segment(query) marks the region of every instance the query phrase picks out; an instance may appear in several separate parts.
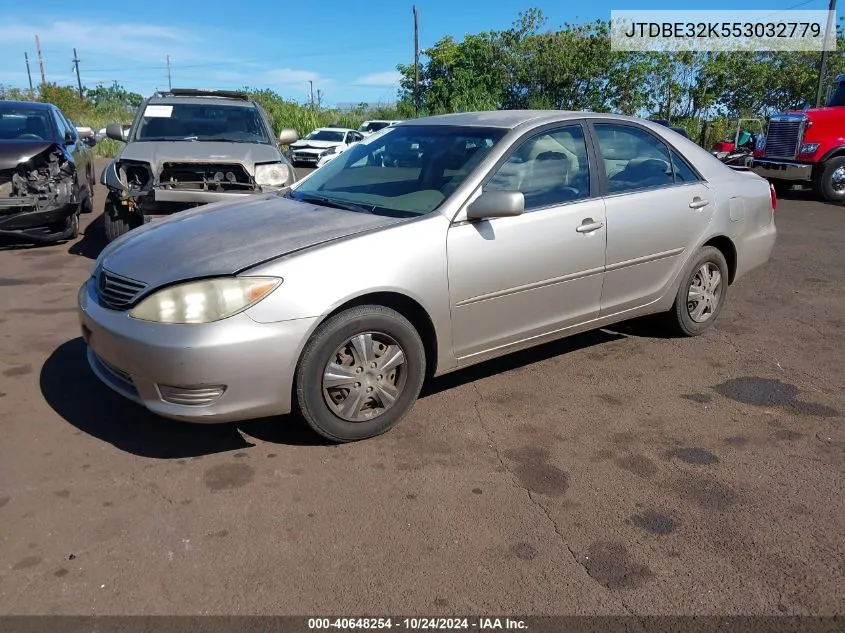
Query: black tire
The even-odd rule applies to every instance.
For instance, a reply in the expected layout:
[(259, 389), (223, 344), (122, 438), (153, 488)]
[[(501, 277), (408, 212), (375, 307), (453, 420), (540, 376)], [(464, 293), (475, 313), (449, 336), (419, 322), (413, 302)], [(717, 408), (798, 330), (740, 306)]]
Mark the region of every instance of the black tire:
[(79, 236), (80, 222), (79, 212), (76, 212), (67, 218), (67, 230), (65, 234), (64, 240), (74, 240)]
[(121, 205), (110, 196), (106, 202), (104, 210), (104, 223), (107, 242), (110, 242), (134, 228), (141, 226), (143, 220), (138, 213), (130, 212), (127, 206)]
[[(691, 261), (686, 271), (672, 307), (665, 315), (665, 321), (675, 334), (688, 337), (701, 335), (713, 326), (726, 303), (728, 292), (729, 269), (725, 258), (721, 251), (714, 247), (708, 246), (700, 250), (698, 256)], [(700, 269), (707, 264), (716, 267), (721, 275), (721, 279), (716, 292), (717, 300), (715, 310), (710, 311), (710, 316), (705, 320), (700, 322), (693, 319), (690, 313), (689, 302), (689, 293), (694, 281), (699, 274)]]
[(813, 190), (815, 197), (827, 202), (841, 204), (845, 203), (845, 186), (841, 186), (837, 189), (834, 185), (834, 174), (836, 174), (836, 179), (841, 181), (845, 176), (845, 156), (838, 156), (830, 159), (814, 170), (813, 183)]
[(85, 192), (85, 197), (81, 204), (80, 211), (82, 213), (89, 214), (94, 211), (94, 190), (93, 185), (89, 183)]
[[(362, 440), (382, 434), (396, 425), (410, 410), (418, 397), (424, 381), (426, 368), (425, 348), (418, 332), (410, 322), (395, 310), (377, 305), (367, 305), (348, 309), (332, 317), (319, 326), (306, 345), (300, 358), (295, 377), (295, 397), (299, 413), (316, 433), (333, 442), (340, 443)], [(398, 380), (401, 369), (403, 385), (393, 405), (370, 419), (363, 421), (349, 421), (336, 414), (327, 402), (323, 388), (323, 375), (327, 365), (338, 349), (357, 335), (365, 333), (378, 333), (392, 338), (402, 350), (405, 361), (392, 375)]]

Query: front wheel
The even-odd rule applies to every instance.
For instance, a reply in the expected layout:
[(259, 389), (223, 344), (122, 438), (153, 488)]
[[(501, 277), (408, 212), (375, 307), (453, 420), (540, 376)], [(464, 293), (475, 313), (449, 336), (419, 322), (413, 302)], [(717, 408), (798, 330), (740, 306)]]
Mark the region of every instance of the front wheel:
[(839, 156), (830, 159), (817, 168), (813, 180), (813, 188), (816, 196), (827, 202), (837, 203), (841, 204), (845, 203), (845, 156)]
[(678, 334), (684, 336), (696, 336), (702, 334), (713, 326), (727, 299), (729, 274), (727, 263), (721, 251), (714, 247), (703, 247), (692, 263), (680, 287), (672, 308), (666, 315), (668, 325)]
[(110, 242), (132, 229), (142, 225), (143, 219), (138, 212), (132, 213), (127, 206), (121, 204), (113, 198), (110, 195), (105, 204), (104, 211), (104, 222), (107, 241)]
[(66, 219), (67, 226), (64, 239), (67, 240), (74, 240), (79, 236), (80, 222), (79, 212), (75, 212)]
[(397, 424), (413, 406), (421, 390), (425, 375), (426, 365), (424, 344), (414, 326), (397, 311), (382, 306), (370, 305), (348, 309), (330, 318), (318, 328), (306, 345), (297, 368), (295, 386), (298, 409), (304, 419), (316, 433), (334, 442), (348, 442), (369, 438), (384, 433)]

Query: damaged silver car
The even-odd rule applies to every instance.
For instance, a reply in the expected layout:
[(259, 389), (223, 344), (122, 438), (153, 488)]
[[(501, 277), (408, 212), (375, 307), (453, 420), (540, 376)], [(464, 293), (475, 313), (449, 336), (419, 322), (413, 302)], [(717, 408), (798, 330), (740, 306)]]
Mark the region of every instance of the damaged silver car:
[(100, 180), (109, 190), (105, 208), (105, 231), (109, 241), (155, 218), (205, 204), (278, 191), (296, 182), (296, 172), (281, 150), (299, 139), (295, 130), (283, 129), (276, 138), (266, 112), (244, 93), (230, 91), (174, 89), (149, 98), (138, 110), (127, 137), (118, 123), (107, 126), (108, 138), (128, 143), (103, 172)]
[(46, 103), (11, 101), (0, 101), (0, 237), (21, 239), (30, 242), (55, 242), (77, 238), (79, 231), (79, 213), (93, 211), (94, 174), (91, 147), (97, 142), (92, 138), (82, 139), (76, 129), (56, 106)]

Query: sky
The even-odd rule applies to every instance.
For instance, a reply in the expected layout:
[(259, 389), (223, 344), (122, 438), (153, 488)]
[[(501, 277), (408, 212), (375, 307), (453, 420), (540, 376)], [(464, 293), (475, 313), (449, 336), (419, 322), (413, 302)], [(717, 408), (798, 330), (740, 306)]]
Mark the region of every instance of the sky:
[[(413, 63), (413, 2), (316, 0), (295, 2), (283, 0), (251, 0), (222, 2), (218, 0), (147, 0), (137, 5), (101, 0), (71, 3), (66, 0), (42, 0), (31, 4), (17, 3), (4, 7), (0, 30), (0, 85), (28, 88), (24, 53), (28, 53), (34, 85), (40, 81), (35, 36), (40, 37), (46, 80), (64, 85), (76, 85), (72, 64), (74, 46), (80, 60), (80, 72), (84, 86), (116, 82), (145, 96), (168, 87), (167, 58), (169, 54), (172, 87), (229, 88), (268, 88), (300, 102), (310, 99), (310, 90), (321, 91), (324, 104), (394, 102), (398, 86), (397, 63)], [(550, 27), (609, 18), (611, 10), (704, 8), (700, 3), (665, 0), (614, 1), (434, 0), (417, 0), (420, 49), (425, 49), (447, 34), (459, 39), (468, 33), (508, 28), (521, 11), (534, 7), (543, 10)], [(741, 8), (778, 11), (793, 8), (826, 10), (829, 0), (744, 0)], [(709, 0), (706, 9), (740, 9), (735, 0)]]

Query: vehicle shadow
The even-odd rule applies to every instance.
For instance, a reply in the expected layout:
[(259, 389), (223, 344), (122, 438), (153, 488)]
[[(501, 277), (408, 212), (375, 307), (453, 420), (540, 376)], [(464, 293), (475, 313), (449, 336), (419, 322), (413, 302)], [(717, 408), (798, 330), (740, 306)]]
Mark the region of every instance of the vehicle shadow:
[(68, 250), (70, 254), (87, 258), (95, 261), (107, 244), (105, 234), (104, 219), (102, 213), (92, 221), (88, 225), (82, 233), (81, 238), (73, 244)]
[(558, 356), (625, 338), (626, 334), (605, 328), (576, 335), (510, 354), (469, 367), (431, 380), (426, 384), (420, 397), (428, 397), (465, 384), (517, 369)]
[(843, 208), (841, 203), (827, 201), (815, 196), (810, 186), (797, 186), (789, 190), (778, 194), (777, 195), (778, 200), (784, 200), (806, 202), (812, 202), (832, 207)]
[(67, 244), (69, 240), (51, 241), (39, 241), (29, 240), (23, 237), (19, 238), (7, 235), (5, 236), (0, 236), (0, 252), (5, 251), (36, 251), (43, 250), (62, 245)]
[[(66, 342), (56, 349), (44, 363), (40, 376), (40, 389), (47, 403), (67, 422), (81, 431), (108, 443), (126, 452), (143, 457), (162, 459), (186, 458), (245, 449), (254, 446), (247, 437), (270, 443), (294, 446), (328, 446), (333, 444), (311, 431), (297, 416), (289, 415), (258, 419), (229, 424), (190, 424), (162, 418), (114, 393), (97, 379), (88, 366), (84, 341), (79, 337)], [(576, 335), (495, 359), (428, 381), (419, 398), (430, 397), (458, 386), (517, 369), (558, 356), (633, 336), (668, 337), (667, 333), (642, 320)]]
[(153, 414), (113, 392), (99, 381), (88, 366), (84, 341), (79, 337), (66, 342), (56, 349), (45, 362), (40, 372), (40, 388), (43, 396), (52, 409), (70, 424), (81, 431), (108, 443), (123, 451), (142, 457), (165, 459), (194, 457), (243, 449), (255, 446), (243, 434), (268, 442), (302, 446), (323, 444), (322, 440), (310, 431), (306, 425), (293, 416), (284, 416), (254, 420), (237, 424), (191, 424), (166, 419)]

